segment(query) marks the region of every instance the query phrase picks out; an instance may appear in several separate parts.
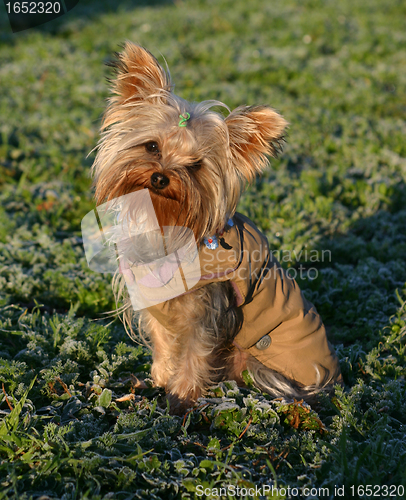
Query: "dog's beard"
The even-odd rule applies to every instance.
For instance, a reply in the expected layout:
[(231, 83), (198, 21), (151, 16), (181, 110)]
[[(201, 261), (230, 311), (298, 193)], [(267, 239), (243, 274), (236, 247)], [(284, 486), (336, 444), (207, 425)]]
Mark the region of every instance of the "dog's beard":
[[(96, 197), (99, 203), (105, 200), (112, 200), (133, 192), (148, 189), (158, 222), (161, 228), (168, 226), (183, 226), (189, 228), (193, 231), (197, 242), (201, 241), (205, 235), (215, 233), (214, 225), (218, 223), (216, 219), (217, 211), (215, 200), (217, 193), (200, 185), (185, 169), (162, 171), (170, 179), (169, 185), (162, 190), (156, 189), (151, 185), (151, 175), (155, 172), (161, 172), (155, 165), (135, 167), (131, 165), (131, 167), (117, 168), (106, 170), (98, 179), (96, 185)], [(131, 212), (131, 206), (127, 209)]]

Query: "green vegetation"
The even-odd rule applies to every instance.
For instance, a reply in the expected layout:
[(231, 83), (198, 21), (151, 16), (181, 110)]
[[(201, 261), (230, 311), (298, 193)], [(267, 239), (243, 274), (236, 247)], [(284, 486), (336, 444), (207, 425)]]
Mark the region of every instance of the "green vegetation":
[[(175, 2), (81, 1), (73, 11), (53, 23), (12, 35), (3, 6), (0, 24), (0, 429), (0, 499), (69, 499), (196, 498), (196, 487), (271, 485), (298, 487), (328, 487), (332, 499), (335, 486), (346, 486), (345, 497), (350, 498), (350, 485), (400, 485), (406, 483), (406, 391), (405, 387), (406, 285), (406, 73), (406, 4), (399, 0), (308, 1), (180, 0)], [(314, 411), (299, 402), (275, 401), (255, 390), (239, 389), (231, 381), (216, 387), (184, 418), (169, 416), (162, 391), (137, 388), (137, 379), (149, 380), (150, 354), (127, 337), (120, 322), (102, 315), (114, 308), (109, 277), (88, 270), (81, 245), (80, 220), (93, 206), (89, 173), (101, 115), (108, 92), (105, 80), (109, 70), (103, 65), (127, 38), (166, 58), (179, 95), (190, 100), (219, 99), (232, 108), (242, 104), (267, 103), (281, 112), (291, 124), (284, 153), (244, 196), (239, 207), (265, 231), (275, 252), (291, 252), (291, 260), (283, 264), (293, 270), (305, 269), (299, 284), (321, 314), (338, 353), (346, 385), (332, 399), (323, 396)], [(320, 252), (316, 263), (305, 257), (311, 253)]]

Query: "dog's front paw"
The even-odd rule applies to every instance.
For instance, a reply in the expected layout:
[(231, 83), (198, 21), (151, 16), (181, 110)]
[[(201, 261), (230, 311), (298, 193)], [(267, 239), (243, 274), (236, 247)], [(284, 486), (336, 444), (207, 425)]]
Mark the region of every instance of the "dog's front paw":
[(153, 380), (156, 387), (166, 388), (170, 376), (170, 372), (166, 369), (165, 364), (162, 362), (154, 362), (151, 368), (151, 376)]
[(196, 399), (189, 397), (182, 399), (177, 395), (172, 393), (168, 393), (167, 398), (169, 403), (170, 409), (169, 411), (171, 415), (175, 415), (182, 416), (190, 409), (195, 405)]

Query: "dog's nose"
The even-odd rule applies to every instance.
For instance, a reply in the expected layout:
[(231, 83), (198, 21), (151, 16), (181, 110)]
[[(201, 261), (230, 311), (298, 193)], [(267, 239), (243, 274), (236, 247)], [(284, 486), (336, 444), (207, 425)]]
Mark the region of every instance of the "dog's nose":
[(162, 174), (157, 172), (154, 172), (151, 176), (151, 183), (154, 188), (159, 189), (163, 189), (169, 185), (169, 178)]

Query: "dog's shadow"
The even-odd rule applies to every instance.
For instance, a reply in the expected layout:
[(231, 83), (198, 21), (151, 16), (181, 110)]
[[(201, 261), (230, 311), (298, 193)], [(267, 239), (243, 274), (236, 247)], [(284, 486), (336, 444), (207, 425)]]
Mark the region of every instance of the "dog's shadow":
[[(374, 214), (368, 217), (355, 219), (346, 232), (337, 233), (332, 236), (321, 235), (317, 245), (308, 250), (308, 257), (313, 250), (318, 251), (318, 259), (313, 261), (299, 260), (293, 267), (298, 273), (297, 281), (307, 298), (314, 303), (326, 326), (329, 339), (336, 346), (348, 347), (358, 345), (366, 353), (379, 343), (380, 333), (400, 307), (397, 291), (402, 295), (402, 290), (406, 290), (406, 268), (405, 264), (406, 248), (406, 184), (401, 182), (392, 188), (391, 196), (385, 198)], [(304, 278), (300, 280), (299, 271), (301, 265), (304, 270)]]

